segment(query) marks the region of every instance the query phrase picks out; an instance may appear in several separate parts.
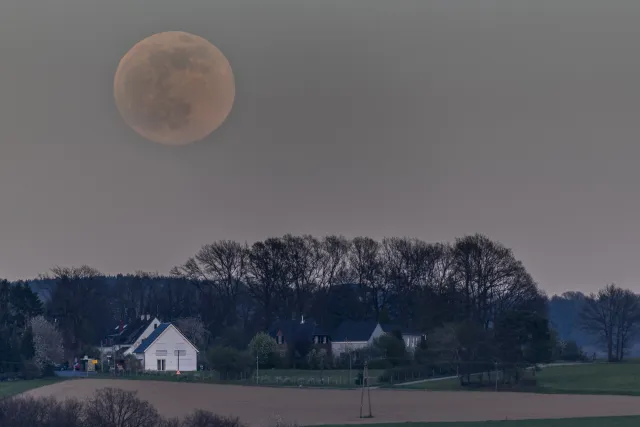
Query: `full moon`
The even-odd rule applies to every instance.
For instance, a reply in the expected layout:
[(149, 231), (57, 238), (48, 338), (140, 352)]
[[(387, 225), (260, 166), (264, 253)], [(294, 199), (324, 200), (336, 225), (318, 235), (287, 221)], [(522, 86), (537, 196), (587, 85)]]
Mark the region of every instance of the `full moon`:
[(117, 108), (124, 121), (140, 135), (156, 143), (175, 146), (184, 145), (204, 139), (223, 123), (231, 111), (235, 96), (235, 82), (231, 67), (227, 59), (221, 51), (202, 37), (179, 31), (170, 31), (156, 34), (141, 40), (126, 53), (118, 65), (114, 79), (114, 95)]

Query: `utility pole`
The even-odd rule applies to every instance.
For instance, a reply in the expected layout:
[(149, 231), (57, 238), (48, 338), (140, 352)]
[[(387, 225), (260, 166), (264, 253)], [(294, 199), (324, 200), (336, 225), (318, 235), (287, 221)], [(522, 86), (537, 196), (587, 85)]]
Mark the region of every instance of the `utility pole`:
[(186, 350), (174, 350), (174, 355), (178, 356), (177, 357), (177, 370), (176, 374), (179, 375), (180, 375), (180, 356), (186, 354)]
[(351, 347), (349, 342), (347, 338), (345, 336), (345, 340), (347, 347), (347, 351), (349, 358), (349, 379), (348, 384), (351, 385), (352, 383), (352, 360)]
[[(364, 364), (362, 379), (361, 397), (360, 414), (360, 418), (373, 418), (371, 406), (370, 389), (369, 385), (368, 368), (368, 361), (365, 361)], [(365, 384), (366, 384), (368, 404), (369, 414), (363, 417), (363, 403), (365, 391)]]

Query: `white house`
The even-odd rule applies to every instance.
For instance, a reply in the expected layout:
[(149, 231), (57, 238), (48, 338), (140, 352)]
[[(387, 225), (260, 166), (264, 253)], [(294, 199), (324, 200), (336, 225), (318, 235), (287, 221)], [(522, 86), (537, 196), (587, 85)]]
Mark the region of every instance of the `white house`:
[(143, 370), (152, 371), (197, 371), (197, 358), (198, 350), (172, 323), (161, 323), (156, 329), (135, 348), (132, 352), (141, 363)]
[(333, 355), (337, 356), (341, 354), (355, 351), (372, 345), (375, 339), (385, 333), (384, 332), (381, 325), (374, 321), (343, 321), (336, 331), (331, 336), (331, 350)]
[(359, 349), (365, 348), (373, 344), (374, 340), (384, 334), (390, 334), (396, 331), (400, 332), (405, 343), (407, 350), (412, 351), (418, 347), (423, 338), (423, 334), (405, 329), (394, 325), (383, 324), (373, 321), (344, 321), (331, 336), (331, 348), (334, 356), (347, 352), (357, 351)]

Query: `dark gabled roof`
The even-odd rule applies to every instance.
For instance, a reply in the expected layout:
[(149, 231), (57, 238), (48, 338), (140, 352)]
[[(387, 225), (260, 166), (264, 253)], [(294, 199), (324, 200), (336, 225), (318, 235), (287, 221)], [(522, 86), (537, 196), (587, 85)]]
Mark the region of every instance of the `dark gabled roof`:
[(280, 330), (286, 340), (299, 339), (297, 338), (307, 339), (311, 339), (315, 336), (319, 336), (328, 335), (325, 330), (312, 320), (308, 319), (302, 323), (298, 320), (277, 320), (274, 324), (268, 331), (269, 335), (275, 338)]
[(378, 324), (376, 321), (354, 321), (348, 320), (341, 323), (337, 329), (331, 336), (333, 342), (357, 341), (361, 342), (364, 341), (368, 341)]
[(115, 345), (130, 345), (134, 344), (140, 336), (155, 319), (144, 320), (137, 318), (129, 322), (123, 322), (123, 330), (120, 332), (120, 323), (111, 330), (114, 332), (107, 337), (107, 341)]
[(148, 347), (172, 324), (169, 323), (161, 323), (148, 337), (144, 339), (140, 345), (132, 352), (138, 354), (143, 354)]

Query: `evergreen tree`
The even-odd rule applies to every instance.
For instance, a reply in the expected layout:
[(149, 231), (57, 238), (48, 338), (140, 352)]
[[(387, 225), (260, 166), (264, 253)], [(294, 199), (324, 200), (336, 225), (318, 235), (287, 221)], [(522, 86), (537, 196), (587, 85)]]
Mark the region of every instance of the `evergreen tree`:
[(26, 328), (25, 332), (22, 337), (21, 348), (21, 355), (24, 360), (31, 360), (35, 355), (34, 340), (32, 328), (30, 326)]

